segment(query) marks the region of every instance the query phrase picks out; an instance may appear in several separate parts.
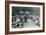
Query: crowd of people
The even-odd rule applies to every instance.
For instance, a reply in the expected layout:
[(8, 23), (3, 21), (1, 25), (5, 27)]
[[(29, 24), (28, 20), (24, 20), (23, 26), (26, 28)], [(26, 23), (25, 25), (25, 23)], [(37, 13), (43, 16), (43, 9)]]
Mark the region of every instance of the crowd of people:
[[(25, 16), (14, 17), (12, 21), (14, 22), (12, 23), (14, 28), (15, 27), (15, 28), (23, 28), (24, 25), (23, 24), (25, 23), (28, 23), (28, 19), (31, 19), (29, 20), (31, 24), (31, 21), (35, 24), (37, 25), (40, 26), (40, 24), (39, 24), (39, 16), (31, 15), (30, 16), (25, 15)], [(30, 20), (32, 20), (30, 21)], [(19, 18), (20, 17), (20, 18)]]

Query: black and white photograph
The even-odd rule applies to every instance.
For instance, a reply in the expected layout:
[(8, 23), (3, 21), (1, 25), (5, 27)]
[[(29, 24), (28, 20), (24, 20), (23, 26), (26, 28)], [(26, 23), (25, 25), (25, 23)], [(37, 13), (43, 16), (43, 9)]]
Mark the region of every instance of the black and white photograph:
[(40, 8), (38, 7), (22, 7), (12, 6), (12, 28), (29, 28), (36, 27), (40, 27), (40, 19), (39, 21), (40, 17)]

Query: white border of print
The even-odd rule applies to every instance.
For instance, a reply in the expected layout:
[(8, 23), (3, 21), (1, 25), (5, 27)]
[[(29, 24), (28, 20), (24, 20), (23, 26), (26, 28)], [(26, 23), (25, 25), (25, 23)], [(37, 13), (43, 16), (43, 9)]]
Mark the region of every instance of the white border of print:
[[(10, 14), (9, 19), (10, 17), (9, 22), (10, 20), (9, 25), (9, 31), (12, 32), (17, 31), (21, 31), (32, 30), (42, 30), (43, 28), (43, 21), (42, 23), (43, 19), (43, 15), (42, 17), (43, 13), (43, 10), (42, 12), (43, 8), (42, 5), (29, 5), (25, 4), (27, 5), (19, 4), (9, 4), (9, 10), (10, 8), (9, 13), (10, 13), (9, 16)], [(40, 7), (40, 27), (36, 28), (12, 28), (12, 6), (16, 6), (23, 7)]]

